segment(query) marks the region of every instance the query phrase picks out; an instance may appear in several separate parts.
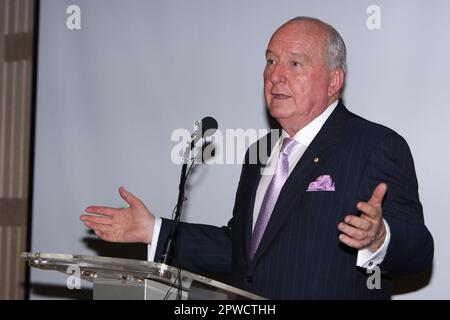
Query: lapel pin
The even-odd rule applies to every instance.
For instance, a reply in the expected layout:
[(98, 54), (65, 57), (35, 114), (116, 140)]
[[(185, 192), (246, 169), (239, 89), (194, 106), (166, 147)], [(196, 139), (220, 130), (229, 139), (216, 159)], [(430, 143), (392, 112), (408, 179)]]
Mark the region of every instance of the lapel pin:
[(313, 160), (313, 162), (317, 164), (317, 162), (318, 164), (320, 160), (319, 157), (315, 157)]

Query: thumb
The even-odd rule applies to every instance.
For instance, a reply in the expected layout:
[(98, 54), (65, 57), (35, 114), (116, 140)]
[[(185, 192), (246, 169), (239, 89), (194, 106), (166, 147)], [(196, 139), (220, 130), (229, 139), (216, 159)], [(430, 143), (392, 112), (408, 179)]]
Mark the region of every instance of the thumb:
[(133, 194), (125, 190), (125, 188), (121, 186), (119, 189), (119, 193), (121, 197), (125, 202), (131, 206), (135, 205), (139, 203), (139, 199), (134, 196)]
[(382, 202), (387, 190), (387, 184), (385, 183), (380, 183), (374, 190), (372, 195), (368, 203), (373, 206), (381, 206)]

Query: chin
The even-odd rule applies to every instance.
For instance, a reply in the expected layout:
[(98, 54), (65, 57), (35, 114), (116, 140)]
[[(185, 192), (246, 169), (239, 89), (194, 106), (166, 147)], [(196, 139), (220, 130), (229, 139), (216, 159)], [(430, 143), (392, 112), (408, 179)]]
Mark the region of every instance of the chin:
[(276, 119), (281, 119), (279, 120), (290, 118), (288, 117), (292, 116), (292, 112), (289, 112), (288, 108), (279, 106), (280, 107), (269, 107), (269, 112), (272, 117)]

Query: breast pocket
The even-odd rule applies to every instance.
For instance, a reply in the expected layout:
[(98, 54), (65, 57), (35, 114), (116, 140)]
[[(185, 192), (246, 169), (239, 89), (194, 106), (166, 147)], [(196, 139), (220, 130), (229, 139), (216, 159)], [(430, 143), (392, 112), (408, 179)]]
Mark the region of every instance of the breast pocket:
[(305, 216), (309, 216), (313, 218), (319, 218), (317, 217), (326, 218), (335, 217), (337, 218), (330, 221), (334, 222), (340, 216), (339, 211), (340, 205), (338, 196), (336, 192), (328, 191), (316, 191), (312, 192), (303, 192), (302, 197), (300, 208), (301, 213)]

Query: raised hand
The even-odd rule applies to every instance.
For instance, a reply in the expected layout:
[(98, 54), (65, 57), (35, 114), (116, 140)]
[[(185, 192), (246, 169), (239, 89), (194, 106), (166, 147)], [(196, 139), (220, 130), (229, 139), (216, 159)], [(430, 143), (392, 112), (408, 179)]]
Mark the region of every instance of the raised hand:
[(387, 185), (384, 183), (380, 183), (375, 189), (369, 201), (367, 202), (359, 202), (357, 205), (357, 209), (361, 212), (361, 216), (348, 215), (344, 218), (344, 222), (339, 223), (338, 228), (342, 233), (339, 236), (339, 240), (350, 247), (358, 249), (368, 249), (372, 252), (376, 252), (381, 247), (385, 240), (386, 235), (386, 231), (382, 215), (382, 202), (387, 190)]
[(101, 239), (112, 242), (137, 242), (150, 244), (153, 234), (155, 218), (146, 207), (141, 200), (136, 197), (131, 193), (120, 187), (118, 192), (122, 198), (130, 207), (124, 208), (114, 208), (102, 206), (90, 206), (86, 208), (86, 214), (80, 215), (80, 220), (84, 222), (85, 226), (93, 230)]

